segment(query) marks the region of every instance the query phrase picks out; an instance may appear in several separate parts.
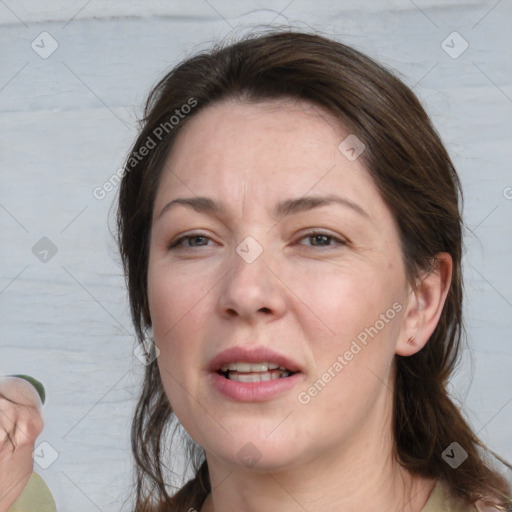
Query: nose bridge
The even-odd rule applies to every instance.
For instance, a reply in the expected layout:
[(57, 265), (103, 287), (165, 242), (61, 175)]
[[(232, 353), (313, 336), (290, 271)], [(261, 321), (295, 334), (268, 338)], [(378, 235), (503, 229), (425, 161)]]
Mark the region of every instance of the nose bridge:
[(263, 235), (248, 235), (237, 245), (230, 259), (230, 270), (227, 275), (220, 298), (219, 304), (223, 313), (227, 313), (232, 316), (236, 314), (242, 317), (248, 318), (262, 311), (281, 315), (285, 304), (282, 287), (269, 267), (274, 259), (269, 257), (270, 253), (263, 239)]

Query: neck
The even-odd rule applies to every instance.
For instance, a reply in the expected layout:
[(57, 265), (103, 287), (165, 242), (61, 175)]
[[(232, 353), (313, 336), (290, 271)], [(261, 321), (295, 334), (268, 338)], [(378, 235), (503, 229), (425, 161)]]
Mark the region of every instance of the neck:
[(387, 510), (405, 512), (421, 512), (435, 484), (435, 480), (414, 476), (399, 465), (393, 456), (393, 440), (391, 426), (391, 414), (384, 414), (385, 422), (368, 421), (347, 443), (340, 442), (338, 449), (332, 449), (327, 453), (315, 453), (315, 456), (284, 470), (257, 470), (233, 465), (207, 451), (207, 456), (212, 492), (205, 501), (200, 512), (233, 512), (242, 510), (246, 512), (264, 512), (277, 509), (281, 512), (317, 512), (329, 510), (336, 504), (336, 510), (344, 512), (358, 512), (363, 509), (367, 512)]
[(344, 512), (359, 512), (363, 507), (366, 512), (379, 512), (383, 510), (406, 512), (422, 512), (436, 481), (411, 476), (404, 471), (389, 478), (387, 474), (373, 475), (362, 480), (349, 473), (351, 471), (326, 474), (322, 471), (318, 471), (306, 478), (302, 475), (272, 473), (255, 475), (250, 478), (244, 478), (233, 473), (225, 477), (224, 483), (217, 488), (213, 486), (213, 494), (209, 494), (200, 512), (231, 512), (243, 510), (247, 512), (260, 512), (277, 509), (281, 512), (318, 512), (332, 509), (333, 504), (336, 504), (336, 510)]

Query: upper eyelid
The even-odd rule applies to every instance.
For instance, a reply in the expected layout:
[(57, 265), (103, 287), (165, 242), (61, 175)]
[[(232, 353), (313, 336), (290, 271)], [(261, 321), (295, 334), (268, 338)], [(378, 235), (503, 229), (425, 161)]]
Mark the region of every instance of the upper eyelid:
[[(297, 239), (300, 240), (314, 236), (325, 236), (334, 240), (342, 244), (348, 244), (349, 242), (346, 237), (336, 234), (332, 233), (327, 230), (321, 228), (315, 229), (310, 227), (310, 230), (297, 236)], [(198, 237), (202, 237), (207, 239), (210, 241), (214, 241), (212, 237), (205, 233), (199, 232), (195, 233), (191, 233), (187, 234), (179, 235), (171, 242), (167, 246), (172, 247), (186, 240)], [(200, 247), (204, 247), (209, 245), (197, 246)], [(187, 248), (193, 248), (192, 246)]]
[(172, 240), (168, 244), (169, 247), (175, 246), (176, 244), (180, 243), (185, 240), (194, 238), (199, 237), (203, 237), (213, 241), (212, 237), (206, 234), (202, 233), (193, 233), (191, 234), (187, 234), (179, 235)]

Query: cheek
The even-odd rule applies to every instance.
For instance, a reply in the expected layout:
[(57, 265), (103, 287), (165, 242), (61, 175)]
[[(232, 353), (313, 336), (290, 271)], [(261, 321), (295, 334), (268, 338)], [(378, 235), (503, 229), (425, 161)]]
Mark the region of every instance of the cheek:
[(400, 328), (400, 313), (404, 308), (399, 276), (392, 277), (389, 273), (367, 267), (359, 273), (353, 267), (350, 271), (331, 274), (327, 279), (317, 274), (316, 279), (308, 279), (302, 281), (301, 292), (305, 298), (304, 302), (309, 312), (303, 318), (302, 329), (307, 332), (317, 365), (317, 371), (321, 372), (335, 364), (337, 356), (347, 354), (348, 365), (352, 367), (371, 366), (377, 368), (381, 365), (387, 365), (394, 352), (394, 344)]
[(403, 307), (398, 288), (368, 271), (363, 278), (348, 276), (330, 282), (323, 288), (312, 288), (313, 298), (318, 298), (319, 314), (332, 331), (322, 330), (328, 334), (322, 337), (310, 329), (310, 344), (315, 365), (308, 381), (301, 390), (301, 399), (311, 401), (320, 413), (335, 419), (331, 424), (343, 428), (352, 428), (355, 421), (359, 426), (386, 388), (394, 355), (395, 340), (400, 329)]
[(184, 375), (186, 369), (193, 363), (197, 364), (200, 350), (199, 341), (202, 337), (208, 319), (212, 314), (212, 304), (209, 300), (206, 292), (209, 288), (201, 276), (189, 276), (177, 270), (170, 271), (163, 265), (149, 265), (148, 272), (148, 301), (153, 330), (154, 340), (161, 353), (159, 360), (159, 365), (176, 375)]
[[(165, 273), (150, 265), (148, 272), (148, 301), (154, 339), (156, 345), (160, 351), (158, 362), (162, 371), (162, 361), (169, 372), (174, 373), (174, 369), (168, 364), (177, 359), (178, 354), (172, 354), (175, 350), (180, 348), (180, 344), (172, 342), (180, 328), (180, 318), (186, 317), (184, 309), (186, 305), (184, 301), (180, 301), (178, 291), (179, 290), (178, 283), (173, 282)], [(164, 378), (164, 371), (161, 376)]]
[(198, 290), (205, 290), (198, 285), (198, 279), (185, 276), (178, 270), (170, 271), (164, 262), (151, 264), (151, 260), (148, 269), (148, 300), (154, 335), (162, 341), (172, 335), (175, 329), (181, 322), (186, 321), (188, 315), (194, 313), (194, 304), (198, 303)]
[(191, 387), (188, 380), (190, 375), (187, 371), (197, 360), (197, 352), (198, 348), (194, 342), (197, 337), (196, 332), (201, 324), (194, 315), (200, 314), (201, 303), (197, 304), (193, 293), (194, 287), (187, 285), (185, 291), (176, 273), (166, 274), (164, 268), (150, 265), (148, 272), (148, 298), (154, 341), (160, 352), (157, 361), (165, 392), (173, 408), (181, 411), (186, 408), (184, 401), (183, 390)]
[(305, 306), (309, 308), (318, 320), (322, 319), (333, 335), (354, 335), (354, 329), (363, 328), (367, 325), (360, 325), (373, 319), (372, 323), (378, 319), (380, 313), (384, 313), (399, 296), (398, 289), (383, 273), (367, 266), (359, 269), (354, 267), (325, 274), (321, 272), (309, 275), (297, 273), (294, 282), (294, 290), (298, 290), (297, 295), (302, 298)]

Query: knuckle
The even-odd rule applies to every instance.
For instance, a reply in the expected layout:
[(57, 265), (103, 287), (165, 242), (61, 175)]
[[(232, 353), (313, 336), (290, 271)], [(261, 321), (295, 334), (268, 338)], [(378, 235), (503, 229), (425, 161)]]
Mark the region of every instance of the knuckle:
[(44, 423), (40, 415), (31, 415), (24, 418), (18, 422), (17, 427), (20, 431), (23, 444), (32, 444), (41, 432), (44, 426)]

